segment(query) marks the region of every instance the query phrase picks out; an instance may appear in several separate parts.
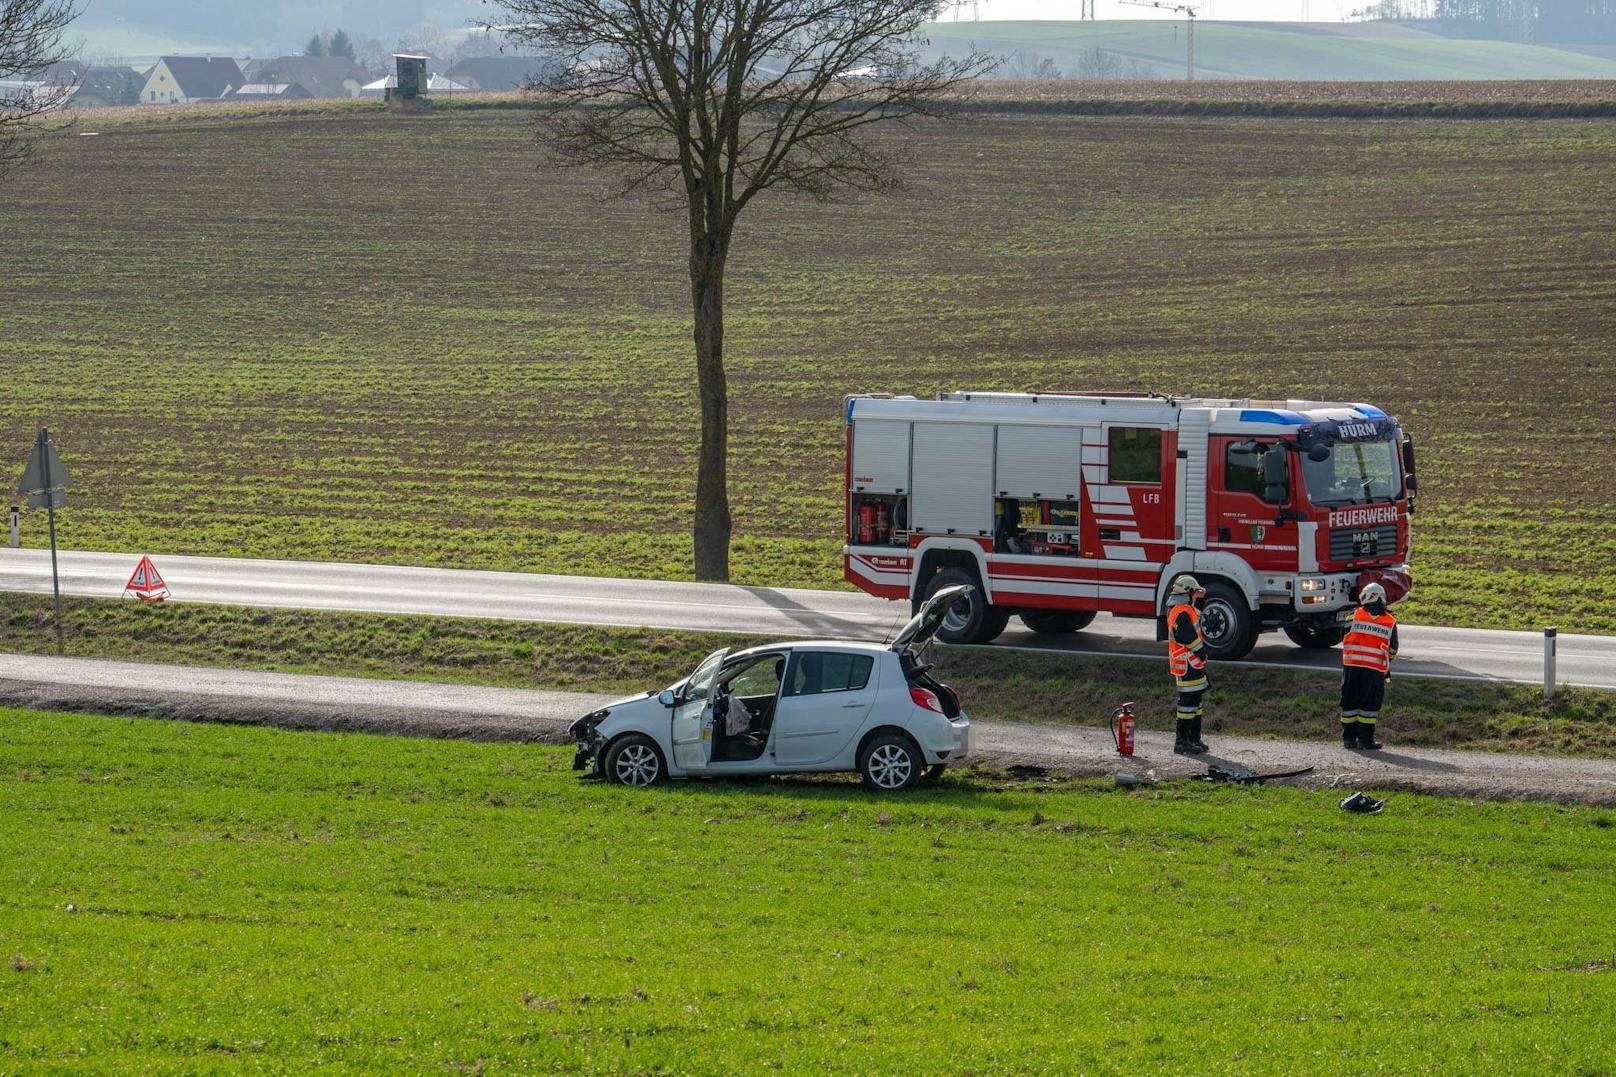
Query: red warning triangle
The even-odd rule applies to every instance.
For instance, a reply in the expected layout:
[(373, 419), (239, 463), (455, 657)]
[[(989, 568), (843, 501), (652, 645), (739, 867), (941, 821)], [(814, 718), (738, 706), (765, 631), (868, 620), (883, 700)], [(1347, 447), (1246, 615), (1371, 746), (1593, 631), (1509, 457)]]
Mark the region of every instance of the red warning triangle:
[(155, 565), (148, 556), (143, 556), (126, 585), (125, 592), (132, 592), (143, 602), (159, 602), (168, 596), (169, 592), (163, 579)]

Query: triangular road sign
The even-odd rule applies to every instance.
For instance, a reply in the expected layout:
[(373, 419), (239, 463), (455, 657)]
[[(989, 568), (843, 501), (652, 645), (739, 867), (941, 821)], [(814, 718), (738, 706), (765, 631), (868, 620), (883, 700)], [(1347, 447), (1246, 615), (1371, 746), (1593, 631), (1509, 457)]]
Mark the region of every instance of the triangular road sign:
[(48, 431), (41, 430), (18, 487), (19, 491), (25, 494), (33, 494), (48, 490), (65, 489), (74, 485), (74, 480), (49, 438)]
[(143, 602), (160, 602), (170, 595), (163, 579), (155, 565), (148, 556), (143, 556), (126, 585), (125, 593), (133, 592)]

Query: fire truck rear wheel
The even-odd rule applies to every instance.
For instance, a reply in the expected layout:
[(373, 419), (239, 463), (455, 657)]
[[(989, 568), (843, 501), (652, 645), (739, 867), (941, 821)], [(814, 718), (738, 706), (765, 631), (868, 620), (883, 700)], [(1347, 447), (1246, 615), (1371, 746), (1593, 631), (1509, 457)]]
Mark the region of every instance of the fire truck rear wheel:
[(1201, 626), (1208, 656), (1214, 660), (1233, 661), (1245, 657), (1255, 645), (1257, 633), (1255, 618), (1244, 596), (1238, 589), (1224, 582), (1212, 581), (1206, 587), (1207, 595), (1201, 611)]
[(1340, 644), (1344, 640), (1347, 628), (1334, 626), (1322, 627), (1304, 622), (1286, 626), (1284, 632), (1294, 644), (1303, 649), (1310, 650), (1328, 650)]
[(1050, 610), (1026, 610), (1019, 614), (1021, 620), (1028, 629), (1038, 634), (1066, 634), (1078, 632), (1087, 627), (1094, 621), (1096, 614), (1092, 611)]
[(1008, 623), (1009, 611), (988, 604), (980, 586), (974, 575), (961, 568), (947, 568), (937, 573), (927, 587), (925, 597), (929, 598), (947, 586), (965, 585), (972, 589), (963, 602), (965, 608), (963, 612), (957, 608), (949, 613), (937, 635), (938, 639), (950, 644), (978, 644), (990, 642), (1003, 632)]

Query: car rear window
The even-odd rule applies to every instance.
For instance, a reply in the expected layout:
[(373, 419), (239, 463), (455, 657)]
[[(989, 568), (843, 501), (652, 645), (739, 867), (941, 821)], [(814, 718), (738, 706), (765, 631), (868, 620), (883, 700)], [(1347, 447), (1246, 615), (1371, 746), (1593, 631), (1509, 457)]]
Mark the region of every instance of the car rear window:
[(859, 690), (867, 686), (873, 667), (873, 656), (831, 652), (799, 652), (791, 674), (788, 695), (806, 695)]

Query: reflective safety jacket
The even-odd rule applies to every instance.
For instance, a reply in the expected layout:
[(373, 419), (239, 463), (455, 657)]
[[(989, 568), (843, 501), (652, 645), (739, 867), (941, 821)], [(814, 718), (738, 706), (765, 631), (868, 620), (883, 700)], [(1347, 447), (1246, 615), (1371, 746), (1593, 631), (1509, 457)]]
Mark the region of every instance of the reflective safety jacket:
[(1350, 628), (1343, 642), (1343, 661), (1345, 666), (1367, 668), (1383, 673), (1389, 673), (1390, 658), (1397, 652), (1396, 620), (1388, 611), (1377, 616), (1361, 606), (1356, 612)]
[(1184, 602), (1171, 607), (1167, 616), (1170, 669), (1174, 677), (1181, 679), (1188, 677), (1192, 671), (1200, 671), (1205, 669), (1204, 642), (1199, 625), (1200, 613), (1192, 603)]

